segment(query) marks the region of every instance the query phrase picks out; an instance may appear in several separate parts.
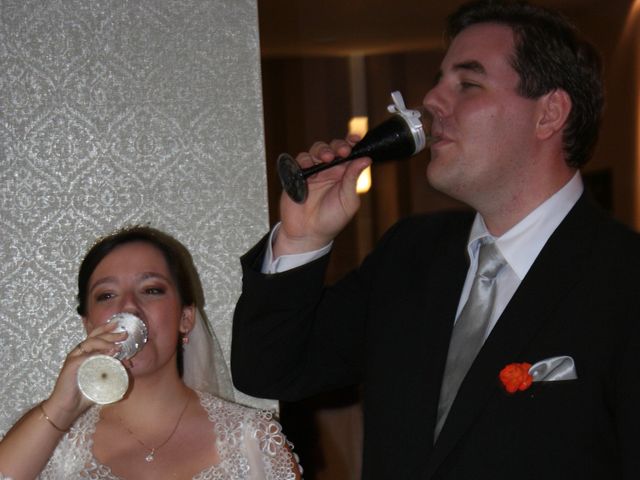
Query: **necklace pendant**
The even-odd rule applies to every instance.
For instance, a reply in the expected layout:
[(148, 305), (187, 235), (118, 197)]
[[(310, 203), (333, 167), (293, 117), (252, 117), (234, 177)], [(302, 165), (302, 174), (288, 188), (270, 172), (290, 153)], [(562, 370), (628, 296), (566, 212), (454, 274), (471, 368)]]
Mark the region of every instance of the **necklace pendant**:
[(155, 449), (152, 449), (149, 453), (145, 458), (145, 461), (149, 463), (153, 461), (155, 456)]

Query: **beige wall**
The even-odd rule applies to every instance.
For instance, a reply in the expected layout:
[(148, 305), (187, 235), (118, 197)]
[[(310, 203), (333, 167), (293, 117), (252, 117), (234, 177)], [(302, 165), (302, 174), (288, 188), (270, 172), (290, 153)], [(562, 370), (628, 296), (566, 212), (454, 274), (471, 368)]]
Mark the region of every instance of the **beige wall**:
[(240, 288), (239, 256), (263, 233), (267, 225), (267, 213), (256, 0), (50, 0), (3, 0), (0, 4), (0, 266), (0, 432), (5, 431), (19, 412), (48, 394), (65, 355), (84, 335), (75, 308), (75, 278), (80, 258), (96, 237), (126, 224), (149, 223), (174, 235), (192, 251), (207, 298), (206, 314), (217, 332), (228, 359), (231, 314)]

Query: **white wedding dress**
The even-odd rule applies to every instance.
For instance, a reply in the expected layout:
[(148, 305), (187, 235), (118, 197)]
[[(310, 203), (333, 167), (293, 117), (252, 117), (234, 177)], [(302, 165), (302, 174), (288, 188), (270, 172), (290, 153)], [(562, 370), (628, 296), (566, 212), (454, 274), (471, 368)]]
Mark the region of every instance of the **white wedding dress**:
[[(217, 465), (209, 466), (194, 476), (193, 480), (292, 480), (296, 477), (291, 465), (297, 463), (278, 422), (274, 420), (270, 412), (250, 408), (226, 401), (207, 393), (198, 392), (201, 404), (208, 414), (216, 439), (216, 446), (220, 461)], [(94, 405), (76, 421), (69, 432), (61, 440), (38, 480), (125, 480), (114, 475), (108, 465), (101, 465), (92, 453), (93, 437), (100, 412), (100, 406)], [(0, 479), (11, 480), (0, 473)]]

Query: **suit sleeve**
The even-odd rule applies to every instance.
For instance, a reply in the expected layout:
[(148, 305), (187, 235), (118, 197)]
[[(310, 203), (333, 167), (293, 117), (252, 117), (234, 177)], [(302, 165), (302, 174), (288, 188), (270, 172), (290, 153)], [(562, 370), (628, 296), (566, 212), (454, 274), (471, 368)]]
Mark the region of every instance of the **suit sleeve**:
[(241, 258), (243, 277), (242, 291), (234, 313), (231, 360), (232, 373), (235, 386), (241, 391), (254, 396), (292, 401), (329, 389), (358, 383), (360, 378), (366, 309), (366, 290), (359, 281), (357, 273), (350, 275), (333, 288), (324, 288), (324, 278), (329, 258), (329, 254), (308, 264), (285, 272), (274, 274), (262, 274), (260, 270), (266, 240), (266, 236), (251, 250)]

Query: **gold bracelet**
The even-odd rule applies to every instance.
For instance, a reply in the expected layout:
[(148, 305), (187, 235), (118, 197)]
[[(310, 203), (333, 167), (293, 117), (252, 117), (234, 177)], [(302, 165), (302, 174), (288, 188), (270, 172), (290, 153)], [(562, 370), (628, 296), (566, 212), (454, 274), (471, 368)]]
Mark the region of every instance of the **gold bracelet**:
[(39, 409), (40, 409), (43, 416), (49, 423), (52, 426), (58, 431), (62, 433), (67, 433), (71, 429), (63, 429), (57, 426), (49, 417), (46, 413), (42, 404), (41, 402), (39, 405)]

